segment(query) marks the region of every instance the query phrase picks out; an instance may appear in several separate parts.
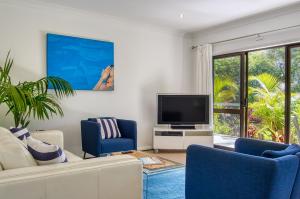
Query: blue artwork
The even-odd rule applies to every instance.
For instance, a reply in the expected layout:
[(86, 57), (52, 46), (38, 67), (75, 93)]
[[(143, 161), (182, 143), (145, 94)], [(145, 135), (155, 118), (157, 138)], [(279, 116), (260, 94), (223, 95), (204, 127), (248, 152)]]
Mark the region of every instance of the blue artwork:
[(110, 91), (114, 90), (114, 44), (110, 42), (94, 40), (54, 34), (47, 34), (47, 75), (61, 77), (69, 82), (75, 90), (89, 90)]

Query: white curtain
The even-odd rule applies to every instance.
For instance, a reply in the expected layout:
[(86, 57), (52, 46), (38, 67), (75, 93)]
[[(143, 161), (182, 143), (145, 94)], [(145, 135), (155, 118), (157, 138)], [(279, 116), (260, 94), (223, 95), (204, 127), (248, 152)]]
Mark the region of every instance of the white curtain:
[(210, 121), (210, 125), (212, 128), (213, 122), (213, 81), (212, 74), (213, 76), (212, 65), (212, 45), (210, 44), (206, 44), (204, 45), (198, 46), (196, 51), (196, 93), (198, 94), (202, 94), (209, 95), (210, 97), (210, 112), (209, 117)]

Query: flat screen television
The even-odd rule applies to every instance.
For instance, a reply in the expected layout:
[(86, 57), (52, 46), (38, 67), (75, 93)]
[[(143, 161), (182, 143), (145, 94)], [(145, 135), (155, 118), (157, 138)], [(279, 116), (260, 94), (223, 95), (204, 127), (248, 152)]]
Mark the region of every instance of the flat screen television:
[(158, 94), (158, 124), (182, 125), (208, 124), (209, 124), (209, 95), (184, 95), (162, 94)]

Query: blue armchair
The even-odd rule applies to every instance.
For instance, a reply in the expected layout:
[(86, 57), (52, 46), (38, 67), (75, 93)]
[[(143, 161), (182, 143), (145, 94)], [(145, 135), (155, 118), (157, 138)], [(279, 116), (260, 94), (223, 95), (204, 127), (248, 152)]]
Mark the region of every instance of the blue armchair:
[(102, 154), (116, 152), (132, 150), (137, 150), (137, 125), (135, 121), (119, 119), (117, 119), (117, 123), (122, 137), (121, 138), (107, 139), (101, 139), (101, 132), (100, 124), (92, 119), (82, 120), (81, 123), (82, 150), (84, 151), (84, 159), (87, 153), (92, 155), (98, 157)]
[(186, 199), (300, 199), (300, 169), (299, 167), (300, 153), (293, 155), (289, 155), (274, 159), (261, 157), (264, 150), (280, 150), (285, 149), (288, 145), (243, 138), (239, 138), (235, 144), (235, 152), (211, 148), (195, 145), (191, 145), (187, 150), (186, 175)]

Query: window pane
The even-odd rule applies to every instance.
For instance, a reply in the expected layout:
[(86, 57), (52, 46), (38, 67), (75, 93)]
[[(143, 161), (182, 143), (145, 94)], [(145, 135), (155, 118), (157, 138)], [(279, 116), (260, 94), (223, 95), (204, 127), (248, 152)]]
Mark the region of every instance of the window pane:
[(291, 51), (291, 126), (290, 124), (291, 128), (290, 142), (293, 143), (298, 143), (299, 145), (300, 139), (300, 129), (299, 125), (300, 115), (300, 47), (296, 48), (292, 48)]
[(240, 109), (240, 56), (233, 56), (235, 57), (220, 58), (214, 60), (214, 108), (222, 109), (227, 108)]
[(240, 133), (240, 115), (238, 114), (219, 113), (214, 113), (214, 132), (215, 134), (219, 134), (231, 136), (239, 137)]
[(249, 52), (249, 59), (248, 61), (249, 65), (248, 72), (248, 128), (247, 132), (249, 137), (280, 142), (284, 142), (284, 132), (285, 116), (284, 118), (285, 104), (285, 48), (271, 48), (273, 49), (262, 50), (251, 52)]

